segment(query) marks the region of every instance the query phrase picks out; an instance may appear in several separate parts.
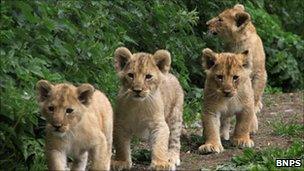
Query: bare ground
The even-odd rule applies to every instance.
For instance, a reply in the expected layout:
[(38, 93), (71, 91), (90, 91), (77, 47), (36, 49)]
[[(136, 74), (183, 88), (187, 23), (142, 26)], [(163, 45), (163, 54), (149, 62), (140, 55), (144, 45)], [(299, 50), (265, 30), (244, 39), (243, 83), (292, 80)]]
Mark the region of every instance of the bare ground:
[[(278, 136), (273, 133), (273, 128), (272, 123), (279, 121), (283, 121), (285, 123), (292, 123), (296, 122), (304, 124), (304, 104), (303, 100), (304, 98), (303, 93), (276, 94), (274, 95), (265, 95), (264, 100), (264, 107), (260, 114), (258, 114), (259, 122), (259, 130), (257, 134), (252, 137), (255, 143), (254, 150), (260, 150), (264, 149), (268, 147), (274, 147), (285, 148), (289, 146), (292, 142), (291, 138), (286, 137)], [(224, 164), (230, 162), (232, 157), (241, 154), (242, 150), (235, 147), (232, 147), (229, 141), (223, 142), (223, 144), (225, 151), (219, 154), (209, 154), (203, 155), (198, 153), (197, 150), (201, 144), (202, 139), (201, 135), (202, 131), (201, 128), (196, 128), (187, 130), (187, 135), (182, 137), (181, 166), (176, 169), (181, 170), (190, 170), (211, 169), (215, 169), (219, 165)], [(134, 166), (131, 170), (147, 170), (149, 163), (149, 153), (144, 152), (142, 156), (135, 159), (139, 159), (134, 161)], [(137, 151), (143, 147), (148, 147), (143, 143), (141, 143), (134, 148), (132, 155)]]

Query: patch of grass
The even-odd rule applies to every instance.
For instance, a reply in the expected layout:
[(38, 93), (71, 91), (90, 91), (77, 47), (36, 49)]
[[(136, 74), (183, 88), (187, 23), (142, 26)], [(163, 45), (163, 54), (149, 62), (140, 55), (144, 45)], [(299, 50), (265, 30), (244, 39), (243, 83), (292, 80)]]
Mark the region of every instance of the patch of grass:
[(274, 126), (276, 130), (275, 131), (276, 134), (279, 135), (286, 136), (290, 136), (294, 137), (299, 135), (303, 135), (304, 129), (304, 125), (300, 124), (293, 124), (285, 125), (279, 124), (275, 124)]
[(139, 149), (135, 151), (134, 151), (132, 155), (132, 160), (134, 163), (138, 163), (146, 165), (150, 165), (149, 164), (151, 160), (151, 151), (147, 149)]
[[(248, 148), (244, 150), (242, 155), (238, 156), (232, 158), (232, 163), (237, 167), (241, 166), (242, 167), (247, 167), (247, 169), (252, 170), (278, 170), (278, 169), (275, 165), (275, 160), (278, 159), (284, 158), (297, 159), (304, 159), (304, 141), (302, 138), (301, 140), (297, 139), (293, 143), (289, 148), (285, 149), (274, 148), (270, 148), (260, 151), (256, 151), (252, 148)], [(298, 169), (304, 169), (304, 166)]]
[(270, 108), (271, 107), (275, 105), (275, 102), (273, 98), (271, 97), (266, 95), (264, 99), (263, 98), (263, 102), (265, 106)]
[(281, 119), (280, 121), (276, 122), (273, 124), (274, 132), (277, 135), (283, 136), (298, 137), (302, 136), (303, 138), (304, 132), (304, 127), (303, 123), (296, 123), (296, 119), (298, 118), (294, 118), (292, 123), (283, 123), (285, 122)]
[(274, 94), (283, 93), (283, 91), (281, 87), (273, 87), (269, 85), (267, 85), (264, 92), (267, 94)]
[(146, 145), (141, 144), (141, 140), (142, 141), (139, 137), (134, 136), (136, 137), (133, 137), (131, 142), (132, 156), (132, 160), (133, 162), (138, 164), (149, 165), (149, 164), (151, 160), (151, 153), (150, 148)]

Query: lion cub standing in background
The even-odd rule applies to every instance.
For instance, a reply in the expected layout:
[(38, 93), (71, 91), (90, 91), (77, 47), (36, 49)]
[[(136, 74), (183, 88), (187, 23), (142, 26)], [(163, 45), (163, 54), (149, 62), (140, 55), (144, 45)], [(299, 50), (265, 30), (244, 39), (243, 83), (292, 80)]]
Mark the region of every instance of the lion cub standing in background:
[(171, 61), (170, 53), (165, 50), (159, 50), (153, 54), (143, 53), (137, 53), (133, 54), (126, 48), (122, 47), (115, 50), (115, 66), (122, 83), (117, 99), (117, 103), (115, 111), (114, 128), (114, 146), (116, 151), (115, 160), (112, 165), (114, 169), (118, 170), (131, 168), (132, 163), (131, 158), (130, 141), (133, 136), (141, 136), (148, 132), (152, 153), (151, 169), (172, 170), (175, 166), (180, 164), (180, 137), (182, 125), (183, 102), (184, 96), (183, 91), (176, 77), (169, 73)]
[(110, 168), (112, 141), (112, 128), (113, 122), (112, 117), (113, 113), (110, 103), (104, 94), (97, 90), (94, 90), (94, 87), (89, 84), (83, 84), (77, 87), (69, 84), (58, 84), (54, 85), (45, 80), (41, 80), (37, 83), (38, 99), (42, 115), (46, 118), (46, 153), (48, 169), (51, 170), (67, 170), (67, 156), (74, 158), (71, 170), (85, 170), (86, 168), (88, 157), (92, 160), (91, 169), (94, 170), (109, 170)]
[(218, 54), (207, 48), (203, 50), (203, 58), (206, 77), (204, 92), (204, 107), (203, 126), (204, 128), (203, 133), (206, 140), (205, 144), (199, 147), (199, 151), (204, 152), (219, 152), (223, 151), (223, 148), (220, 137), (226, 140), (229, 140), (230, 118), (234, 115), (236, 115), (236, 124), (232, 140), (234, 145), (242, 147), (253, 147), (254, 143), (250, 138), (249, 131), (250, 133), (250, 124), (254, 116), (254, 95), (250, 77), (252, 62), (247, 50), (239, 54), (229, 53), (220, 53)]
[[(221, 13), (216, 17), (210, 20), (206, 23), (209, 27), (209, 31), (215, 35), (219, 35), (226, 43), (226, 51), (229, 52), (240, 53), (248, 49), (251, 56), (252, 56), (253, 64), (251, 77), (252, 79), (252, 85), (254, 90), (255, 108), (255, 113), (259, 112), (262, 108), (262, 104), (261, 99), (266, 85), (267, 75), (265, 67), (265, 55), (262, 41), (258, 35), (254, 26), (251, 21), (251, 17), (245, 10), (244, 6), (240, 4), (236, 4), (232, 9), (227, 9)], [(258, 127), (256, 115), (254, 117), (253, 132), (257, 131)]]

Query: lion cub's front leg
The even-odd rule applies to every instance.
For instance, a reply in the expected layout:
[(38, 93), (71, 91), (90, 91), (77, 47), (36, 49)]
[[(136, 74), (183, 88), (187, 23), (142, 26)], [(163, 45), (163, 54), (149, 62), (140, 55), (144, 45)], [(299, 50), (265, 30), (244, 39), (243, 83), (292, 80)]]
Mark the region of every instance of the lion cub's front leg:
[(152, 159), (150, 168), (154, 170), (175, 170), (175, 164), (170, 162), (169, 159), (168, 149), (169, 137), (170, 131), (169, 133), (169, 128), (165, 121), (161, 122), (156, 124), (158, 125), (153, 126), (152, 131), (151, 129), (152, 140), (151, 138), (152, 152)]
[(237, 120), (236, 123), (234, 134), (232, 140), (233, 144), (239, 147), (252, 147), (254, 146), (254, 142), (250, 139), (250, 129), (253, 117), (254, 117), (254, 111), (253, 107), (245, 107), (242, 112), (237, 114), (236, 117)]
[(46, 153), (48, 169), (51, 170), (64, 170), (68, 169), (66, 168), (66, 164), (67, 160), (66, 162), (67, 157), (65, 153), (61, 151), (55, 150), (47, 150)]
[(91, 171), (92, 170), (110, 170), (111, 155), (108, 154), (108, 150), (106, 138), (103, 134), (100, 138), (100, 144), (99, 144), (95, 146), (90, 150), (90, 154), (89, 154), (92, 161)]
[(111, 168), (114, 170), (119, 170), (130, 169), (132, 165), (131, 154), (130, 143), (131, 139), (129, 134), (128, 136), (128, 132), (127, 134), (124, 129), (119, 127), (120, 124), (116, 123), (115, 122), (114, 133), (114, 145), (116, 152), (115, 156), (115, 160), (113, 160), (111, 164)]
[(206, 136), (206, 140), (205, 144), (204, 144), (199, 147), (199, 151), (203, 153), (207, 153), (212, 152), (219, 153), (223, 151), (224, 150), (220, 139), (220, 117), (219, 115), (206, 113), (203, 118), (203, 123), (204, 131), (203, 129), (204, 135), (205, 138)]
[(230, 136), (229, 134), (230, 132), (230, 127), (231, 117), (229, 116), (221, 116), (221, 124), (220, 131), (221, 139), (225, 140), (229, 140)]

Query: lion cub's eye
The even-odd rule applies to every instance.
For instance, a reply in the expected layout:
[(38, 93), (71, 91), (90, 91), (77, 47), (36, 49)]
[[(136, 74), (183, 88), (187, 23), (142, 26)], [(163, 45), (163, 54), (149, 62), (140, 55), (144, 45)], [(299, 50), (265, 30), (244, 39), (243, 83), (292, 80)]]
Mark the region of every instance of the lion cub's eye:
[(134, 78), (134, 74), (130, 73), (128, 73), (128, 78), (129, 76), (132, 80)]
[(219, 18), (218, 21), (221, 22), (224, 20), (221, 18)]
[(151, 74), (147, 74), (145, 77), (145, 79), (149, 80), (150, 79), (153, 77)]
[(48, 110), (52, 112), (53, 110), (54, 112), (54, 107), (53, 106), (49, 106), (48, 109)]
[(240, 76), (234, 75), (233, 78), (234, 81), (237, 81), (239, 77)]
[(218, 75), (216, 76), (218, 80), (222, 81), (223, 79), (223, 75)]
[(73, 111), (73, 109), (69, 108), (67, 108), (66, 111), (66, 113), (72, 113)]

